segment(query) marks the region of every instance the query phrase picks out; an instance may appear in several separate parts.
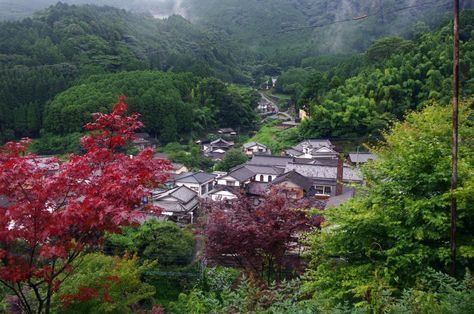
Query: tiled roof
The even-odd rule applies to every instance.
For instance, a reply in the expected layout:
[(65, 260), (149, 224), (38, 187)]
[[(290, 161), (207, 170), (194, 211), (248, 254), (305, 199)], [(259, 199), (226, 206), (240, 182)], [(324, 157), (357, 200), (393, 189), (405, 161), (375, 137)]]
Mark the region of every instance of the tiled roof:
[(266, 148), (268, 147), (266, 145), (255, 142), (251, 142), (243, 144), (243, 148), (247, 149), (254, 146), (258, 146), (256, 145)]
[(289, 182), (293, 183), (297, 185), (307, 192), (310, 191), (313, 186), (313, 182), (311, 179), (304, 176), (294, 170), (291, 171), (283, 174), (274, 180), (273, 180), (271, 184), (277, 184), (285, 182)]
[(147, 139), (151, 137), (150, 136), (149, 133), (142, 132), (144, 133), (136, 133), (133, 135), (137, 138)]
[(354, 153), (349, 153), (349, 157), (352, 163), (365, 163), (369, 161), (370, 160), (376, 160), (377, 158), (374, 154), (363, 152), (362, 154), (361, 152), (357, 153), (356, 152)]
[(243, 165), (235, 169), (228, 173), (228, 176), (230, 176), (236, 179), (241, 182), (251, 179), (256, 174), (251, 170), (246, 167), (248, 166)]
[[(294, 170), (302, 175), (313, 179), (317, 178), (326, 179), (337, 179), (337, 167), (331, 166), (327, 166), (315, 164), (308, 164), (288, 163), (284, 171), (288, 172)], [(359, 171), (346, 166), (344, 166), (343, 175), (343, 179), (347, 181), (362, 181), (362, 177)]]
[(203, 172), (197, 172), (195, 173), (184, 173), (178, 176), (177, 176), (175, 180), (184, 183), (198, 183), (200, 184), (205, 183), (214, 179), (215, 179), (216, 175)]
[[(177, 212), (186, 212), (191, 210), (197, 206), (198, 202), (198, 198), (196, 192), (184, 186), (176, 188), (157, 195), (155, 197), (154, 204), (160, 207), (166, 211)], [(176, 201), (168, 200), (164, 200), (169, 197), (173, 197)]]
[(221, 138), (219, 138), (215, 140), (210, 143), (213, 146), (231, 146), (235, 144), (232, 142), (227, 141)]
[(1, 195), (0, 196), (0, 208), (4, 208), (10, 205), (11, 204), (10, 202), (5, 196)]
[(153, 159), (168, 159), (168, 155), (165, 153), (156, 153), (153, 155)]
[(266, 195), (268, 186), (268, 183), (256, 182), (252, 182), (248, 185), (247, 186), (247, 193), (251, 194), (252, 195), (261, 196)]
[(293, 149), (299, 151), (303, 151), (303, 146), (306, 145), (307, 145), (315, 149), (317, 149), (321, 147), (325, 147), (332, 148), (335, 146), (331, 143), (331, 141), (327, 139), (307, 139), (294, 146)]
[(338, 159), (334, 158), (335, 159), (329, 158), (310, 158), (312, 159), (304, 158), (295, 158), (294, 161), (294, 163), (303, 164), (309, 164), (327, 166), (331, 166), (336, 167), (338, 163)]
[(184, 186), (181, 186), (174, 190), (170, 195), (180, 200), (184, 203), (187, 203), (197, 196), (197, 192), (194, 191)]
[(208, 194), (215, 194), (222, 191), (226, 191), (235, 195), (239, 195), (241, 192), (240, 188), (239, 187), (231, 186), (227, 186), (223, 185), (221, 186), (216, 186), (216, 188), (211, 192)]
[(288, 163), (294, 160), (293, 159), (292, 157), (276, 156), (261, 155), (255, 154), (252, 158), (247, 164), (252, 165), (258, 165), (275, 166), (279, 166), (284, 167)]
[(284, 169), (284, 165), (283, 167), (271, 166), (260, 165), (246, 164), (245, 167), (251, 171), (256, 174), (276, 175), (279, 175), (285, 172)]

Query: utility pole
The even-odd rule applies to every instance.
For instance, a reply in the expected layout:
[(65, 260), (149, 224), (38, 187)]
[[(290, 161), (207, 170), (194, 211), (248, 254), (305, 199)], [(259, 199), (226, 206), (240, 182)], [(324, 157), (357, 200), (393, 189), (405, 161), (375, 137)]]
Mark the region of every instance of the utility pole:
[(454, 11), (453, 34), (453, 71), (452, 92), (453, 96), (452, 101), (452, 167), (451, 190), (452, 193), (451, 198), (451, 235), (450, 239), (451, 255), (451, 275), (454, 277), (456, 273), (456, 228), (457, 204), (457, 199), (453, 192), (457, 189), (458, 173), (457, 175), (458, 157), (458, 120), (459, 110), (458, 106), (459, 102), (459, 0), (454, 0)]
[(384, 9), (383, 0), (379, 0), (379, 4), (381, 19), (382, 24), (386, 23), (385, 22)]

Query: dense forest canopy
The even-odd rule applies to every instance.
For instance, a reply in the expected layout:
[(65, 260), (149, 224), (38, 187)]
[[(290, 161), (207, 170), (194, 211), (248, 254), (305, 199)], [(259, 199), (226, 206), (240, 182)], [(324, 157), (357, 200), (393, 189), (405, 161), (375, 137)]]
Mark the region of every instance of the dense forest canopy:
[[(93, 110), (105, 110), (113, 102), (112, 93), (122, 90), (130, 94), (132, 107), (142, 112), (149, 132), (159, 137), (166, 135), (163, 141), (179, 140), (221, 126), (248, 129), (254, 118), (245, 110), (256, 107), (256, 95), (210, 80), (206, 91), (201, 85), (203, 77), (214, 77), (223, 81), (255, 86), (267, 81), (270, 75), (279, 77), (274, 91), (292, 96), (292, 102), (308, 110), (312, 119), (304, 123), (300, 131), (302, 137), (327, 137), (346, 138), (375, 136), (393, 119), (401, 119), (407, 110), (419, 109), (429, 100), (447, 101), (450, 70), (450, 26), (445, 22), (442, 28), (436, 26), (443, 18), (447, 7), (442, 4), (427, 9), (424, 1), (367, 1), (355, 3), (347, 1), (263, 1), (247, 0), (243, 3), (234, 1), (201, 1), (187, 0), (180, 3), (190, 21), (176, 14), (161, 20), (149, 14), (138, 14), (111, 7), (79, 6), (60, 3), (21, 21), (3, 22), (0, 27), (0, 141), (26, 136), (37, 137), (48, 133), (64, 136), (77, 132)], [(462, 18), (462, 83), (464, 95), (471, 94), (472, 60), (472, 13), (465, 13)], [(156, 71), (193, 73), (186, 80), (193, 86), (187, 96), (176, 92), (170, 76), (147, 72)], [(133, 82), (116, 86), (107, 73), (138, 71), (143, 74), (129, 74)], [(106, 1), (102, 3), (133, 9), (139, 1)], [(316, 27), (341, 20), (345, 16), (364, 16), (369, 15), (367, 19)], [(150, 91), (150, 77), (161, 82), (156, 85), (167, 89), (159, 94)], [(335, 46), (338, 41), (345, 44), (335, 50), (324, 40), (328, 35)], [(94, 104), (87, 102), (89, 90), (99, 97)], [(148, 1), (149, 5), (166, 6), (168, 1)], [(472, 7), (472, 1), (463, 1), (462, 8)], [(224, 93), (217, 95), (208, 95), (215, 88)], [(144, 84), (141, 89), (131, 88), (135, 84)], [(79, 115), (71, 117), (70, 113), (78, 111)], [(289, 30), (303, 26), (294, 33)], [(83, 0), (67, 3), (87, 3)], [(164, 128), (173, 131), (163, 133)], [(65, 94), (57, 95), (70, 88)]]
[[(445, 104), (449, 103), (451, 95), (452, 57), (452, 25), (448, 23), (435, 32), (421, 32), (412, 40), (407, 40), (397, 37), (386, 37), (375, 42), (362, 58), (349, 59), (351, 66), (356, 69), (357, 74), (348, 76), (347, 66), (348, 60), (328, 71), (319, 71), (309, 68), (304, 69), (298, 68), (284, 72), (281, 77), (282, 81), (276, 86), (284, 91), (296, 94), (300, 106), (308, 111), (311, 118), (303, 123), (300, 130), (304, 137), (356, 138), (363, 136), (377, 136), (392, 121), (402, 119), (408, 111), (421, 109), (428, 103), (435, 101)], [(466, 97), (474, 94), (474, 62), (474, 46), (473, 35), (474, 15), (473, 11), (464, 11), (461, 16), (461, 67), (460, 80), (462, 96)], [(310, 75), (304, 86), (296, 79), (303, 75)], [(304, 72), (294, 77), (297, 72)]]
[(158, 137), (165, 143), (181, 140), (192, 134), (199, 136), (199, 132), (213, 130), (219, 127), (230, 127), (238, 129), (251, 129), (255, 120), (254, 111), (259, 97), (254, 94), (251, 89), (239, 88), (229, 86), (214, 78), (201, 79), (189, 74), (180, 74), (151, 71), (134, 71), (92, 76), (58, 95), (51, 102), (46, 105), (43, 128), (46, 132), (61, 135), (82, 131), (82, 125), (90, 121), (92, 112), (104, 112), (108, 111), (116, 99), (116, 95), (127, 95), (127, 99), (131, 112), (138, 112), (142, 114), (141, 119), (145, 125), (144, 130)]
[(0, 141), (25, 136), (38, 136), (42, 126), (42, 117), (45, 103), (57, 94), (90, 75), (138, 70), (159, 70), (177, 72), (190, 72), (199, 77), (214, 76), (225, 81), (248, 82), (249, 78), (242, 74), (235, 62), (230, 49), (222, 47), (212, 38), (212, 34), (201, 30), (180, 16), (173, 16), (164, 20), (156, 20), (149, 16), (137, 15), (113, 7), (77, 6), (59, 4), (19, 22), (3, 22), (0, 26), (0, 113)]

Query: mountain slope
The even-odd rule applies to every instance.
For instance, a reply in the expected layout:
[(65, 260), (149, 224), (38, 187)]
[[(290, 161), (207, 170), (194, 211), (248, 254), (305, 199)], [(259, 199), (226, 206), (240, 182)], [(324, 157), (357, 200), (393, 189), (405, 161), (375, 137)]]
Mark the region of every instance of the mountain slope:
[[(344, 0), (187, 0), (184, 5), (191, 21), (201, 24), (219, 28), (235, 39), (247, 44), (253, 48), (271, 55), (277, 55), (280, 50), (290, 47), (292, 51), (301, 50), (301, 54), (320, 53), (339, 53), (362, 52), (377, 38), (389, 35), (398, 35), (404, 37), (413, 33), (414, 26), (424, 22), (429, 28), (436, 25), (452, 10), (449, 1), (416, 0), (364, 0), (360, 1)], [(463, 1), (462, 8), (473, 7), (473, 0)], [(367, 18), (357, 20), (357, 17), (367, 16)], [(343, 20), (348, 20), (343, 23), (336, 23)]]
[(190, 72), (199, 76), (214, 76), (226, 81), (247, 82), (248, 78), (241, 74), (233, 56), (233, 50), (221, 44), (215, 35), (196, 27), (180, 16), (173, 16), (164, 20), (157, 20), (147, 15), (139, 15), (111, 7), (81, 6), (71, 6), (64, 4), (58, 4), (27, 19), (17, 22), (4, 22), (0, 24), (0, 140), (23, 136), (38, 136), (44, 104), (56, 94), (69, 87), (78, 79), (101, 73), (151, 69), (178, 72)]

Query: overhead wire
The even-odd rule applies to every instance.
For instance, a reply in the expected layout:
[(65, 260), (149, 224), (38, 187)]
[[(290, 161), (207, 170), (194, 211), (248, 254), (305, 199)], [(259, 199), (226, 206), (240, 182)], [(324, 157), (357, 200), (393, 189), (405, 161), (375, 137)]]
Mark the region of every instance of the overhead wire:
[(390, 10), (383, 10), (380, 7), (376, 12), (367, 14), (360, 17), (348, 17), (343, 19), (330, 22), (312, 25), (303, 26), (288, 28), (275, 32), (276, 33), (284, 33), (298, 31), (302, 30), (319, 28), (323, 27), (337, 24), (341, 23), (354, 22), (362, 22), (372, 17), (380, 15), (382, 13), (385, 15), (393, 14), (410, 9), (434, 4), (438, 3), (438, 4), (433, 7), (445, 6), (449, 4), (449, 2), (440, 3), (437, 1), (430, 1), (426, 2), (402, 7)]

